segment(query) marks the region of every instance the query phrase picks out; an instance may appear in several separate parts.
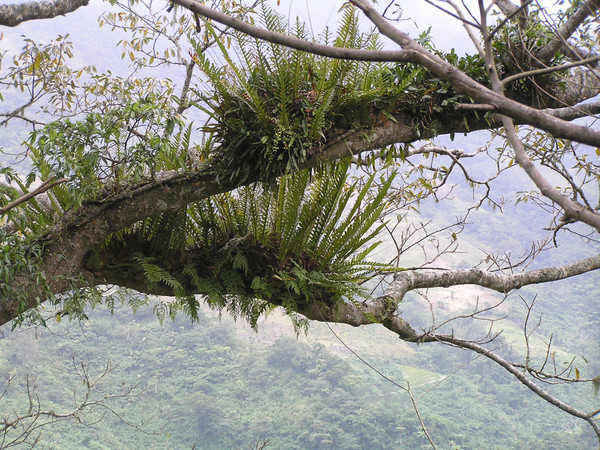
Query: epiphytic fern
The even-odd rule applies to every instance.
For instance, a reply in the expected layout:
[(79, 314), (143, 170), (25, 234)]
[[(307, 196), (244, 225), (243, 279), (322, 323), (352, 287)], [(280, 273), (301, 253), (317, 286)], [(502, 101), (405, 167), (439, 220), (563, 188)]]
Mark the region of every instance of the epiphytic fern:
[[(374, 225), (383, 213), (386, 194), (393, 180), (384, 180), (376, 190), (372, 179), (361, 187), (348, 181), (349, 161), (334, 165), (327, 165), (311, 176), (307, 171), (283, 177), (274, 186), (257, 184), (215, 196), (188, 206), (186, 210), (178, 213), (168, 213), (148, 219), (117, 235), (98, 253), (108, 265), (124, 246), (138, 255), (131, 263), (132, 271), (141, 271), (150, 285), (163, 284), (180, 300), (169, 304), (170, 315), (178, 310), (194, 312), (188, 293), (193, 292), (203, 295), (210, 305), (246, 319), (253, 325), (261, 314), (275, 304), (284, 306), (290, 315), (298, 319), (296, 312), (311, 302), (323, 302), (329, 305), (366, 295), (362, 283), (379, 270), (388, 267), (366, 260), (378, 243), (374, 242), (380, 227)], [(374, 190), (372, 201), (366, 202), (367, 194)], [(126, 266), (123, 261), (114, 261), (119, 263), (119, 270)]]
[[(197, 59), (211, 86), (210, 93), (202, 95), (203, 101), (200, 106), (210, 118), (203, 130), (215, 134), (217, 144), (213, 155), (222, 161), (232, 179), (245, 179), (252, 173), (260, 173), (261, 180), (272, 181), (276, 176), (296, 170), (334, 130), (343, 115), (351, 115), (361, 101), (370, 104), (378, 91), (374, 86), (382, 65), (373, 63), (327, 59), (239, 34), (234, 35), (234, 47), (237, 51), (238, 59), (230, 54), (228, 48), (218, 40), (215, 30), (212, 35), (218, 43), (226, 65), (221, 67), (198, 50)], [(345, 8), (342, 21), (333, 45), (356, 48), (374, 48), (378, 46), (376, 34), (359, 32), (357, 15), (352, 8)], [(288, 32), (287, 21), (263, 4), (258, 19), (267, 29), (284, 33)], [(309, 35), (303, 23), (297, 21), (290, 33), (305, 40)], [(356, 121), (350, 117), (345, 120), (349, 128), (354, 126)], [(327, 31), (320, 40), (326, 41), (331, 38)], [(370, 111), (366, 105), (366, 114), (370, 119)]]

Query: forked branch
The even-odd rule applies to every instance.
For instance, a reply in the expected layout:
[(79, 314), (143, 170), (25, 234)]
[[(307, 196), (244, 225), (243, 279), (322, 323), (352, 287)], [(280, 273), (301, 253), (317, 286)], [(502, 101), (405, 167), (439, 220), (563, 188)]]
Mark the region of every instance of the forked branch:
[(588, 413), (563, 402), (536, 384), (526, 376), (524, 371), (519, 367), (490, 350), (479, 344), (472, 341), (461, 340), (453, 336), (441, 335), (431, 335), (438, 341), (452, 346), (473, 351), (480, 354), (496, 363), (506, 370), (534, 393), (547, 402), (555, 406), (573, 416), (584, 420), (589, 423), (600, 442), (600, 427), (594, 416), (594, 413)]

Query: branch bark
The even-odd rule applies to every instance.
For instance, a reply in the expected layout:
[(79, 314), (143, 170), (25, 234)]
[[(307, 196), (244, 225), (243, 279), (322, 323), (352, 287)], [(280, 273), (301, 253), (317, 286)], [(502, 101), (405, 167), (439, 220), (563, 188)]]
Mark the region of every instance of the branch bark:
[(600, 254), (574, 263), (561, 266), (545, 268), (516, 274), (505, 274), (486, 271), (474, 268), (461, 270), (429, 271), (408, 270), (397, 274), (389, 288), (386, 290), (386, 294), (397, 302), (401, 302), (408, 291), (419, 289), (453, 286), (471, 284), (494, 290), (505, 294), (528, 285), (546, 283), (564, 279), (600, 269)]
[(72, 12), (80, 7), (89, 5), (89, 0), (48, 0), (50, 1), (32, 2), (18, 4), (0, 5), (0, 26), (15, 27), (26, 21), (53, 18), (60, 15), (64, 15)]
[(517, 12), (518, 8), (518, 6), (514, 4), (509, 0), (496, 0), (496, 5), (501, 11), (505, 16), (509, 16), (513, 15)]
[(549, 114), (567, 121), (573, 120), (597, 114), (600, 114), (600, 101), (594, 101), (594, 102), (571, 106), (560, 108), (552, 109), (544, 110)]
[(546, 65), (560, 49), (560, 48), (566, 44), (567, 40), (586, 19), (600, 7), (600, 0), (588, 0), (580, 6), (578, 10), (560, 27), (556, 36), (547, 44), (536, 53), (536, 58)]

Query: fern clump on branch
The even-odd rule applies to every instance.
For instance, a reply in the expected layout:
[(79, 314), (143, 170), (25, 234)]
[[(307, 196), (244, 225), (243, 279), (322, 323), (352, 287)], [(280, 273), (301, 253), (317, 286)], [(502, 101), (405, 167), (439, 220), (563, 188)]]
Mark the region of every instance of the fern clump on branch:
[[(235, 34), (234, 44), (237, 51), (237, 57), (231, 54), (207, 22), (207, 30), (212, 31), (226, 64), (223, 68), (218, 66), (198, 50), (196, 58), (211, 87), (212, 95), (202, 94), (201, 109), (208, 114), (209, 120), (203, 129), (214, 134), (218, 145), (212, 154), (226, 167), (231, 178), (244, 180), (252, 173), (259, 173), (262, 181), (271, 181), (280, 175), (297, 170), (300, 164), (308, 159), (337, 127), (350, 128), (360, 122), (364, 125), (364, 117), (357, 121), (353, 116), (359, 109), (370, 118), (370, 107), (356, 108), (358, 104), (368, 105), (376, 100), (378, 90), (375, 84), (382, 65), (377, 63), (331, 60), (256, 39), (240, 33)], [(371, 49), (380, 47), (375, 33), (360, 33), (357, 14), (351, 7), (345, 7), (340, 27), (334, 39), (327, 30), (320, 40), (339, 47)], [(288, 32), (287, 21), (264, 5), (258, 17), (267, 29), (282, 33)], [(298, 20), (292, 30), (293, 35), (302, 39), (309, 39), (305, 25)]]
[[(279, 175), (295, 171), (305, 161), (319, 151), (320, 145), (350, 129), (366, 129), (387, 120), (411, 120), (418, 132), (426, 130), (435, 135), (436, 121), (451, 119), (465, 121), (465, 128), (469, 128), (468, 122), (478, 114), (455, 109), (455, 104), (470, 102), (468, 97), (456, 93), (448, 82), (439, 79), (424, 68), (411, 63), (391, 64), (330, 59), (260, 40), (241, 33), (233, 33), (234, 55), (219, 38), (208, 21), (205, 26), (218, 45), (224, 64), (211, 59), (201, 51), (201, 44), (197, 42), (195, 59), (210, 86), (204, 93), (199, 93), (199, 108), (210, 117), (202, 130), (212, 134), (216, 145), (211, 154), (225, 169), (230, 180), (244, 181), (252, 174), (259, 174), (262, 181), (272, 181)], [(373, 50), (381, 48), (377, 33), (361, 33), (355, 9), (348, 5), (344, 8), (341, 23), (334, 36), (327, 28), (318, 41), (338, 47)], [(482, 57), (460, 57), (453, 51), (446, 53), (433, 49), (427, 30), (419, 37), (419, 42), (478, 81), (488, 80)], [(263, 4), (258, 18), (265, 29), (285, 34), (290, 33), (286, 20)], [(304, 40), (309, 38), (305, 25), (297, 20), (291, 31), (292, 35)]]
[[(390, 269), (386, 265), (366, 260), (379, 243), (373, 241), (383, 225), (375, 225), (383, 215), (386, 204), (384, 200), (393, 178), (376, 183), (374, 176), (362, 187), (348, 181), (349, 162), (336, 165), (327, 165), (314, 174), (303, 172), (281, 178), (276, 185), (257, 184), (216, 196), (189, 206), (185, 212), (164, 214), (144, 221), (112, 238), (97, 253), (104, 266), (94, 268), (100, 274), (121, 275), (125, 285), (133, 286), (131, 280), (144, 279), (143, 283), (161, 288), (153, 291), (177, 296), (178, 301), (169, 304), (170, 314), (182, 309), (193, 317), (198, 305), (192, 294), (202, 294), (210, 306), (248, 320), (254, 327), (258, 318), (275, 304), (283, 306), (298, 327), (304, 322), (297, 314), (313, 302), (320, 302), (330, 306), (369, 295), (362, 284), (379, 271)], [(133, 260), (118, 259), (120, 254), (137, 254)]]

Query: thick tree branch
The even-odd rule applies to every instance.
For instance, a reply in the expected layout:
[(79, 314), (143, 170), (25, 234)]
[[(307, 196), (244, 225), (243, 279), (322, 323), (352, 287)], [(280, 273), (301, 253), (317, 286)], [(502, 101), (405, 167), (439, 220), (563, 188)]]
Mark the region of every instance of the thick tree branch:
[(549, 114), (567, 121), (574, 120), (580, 118), (598, 114), (600, 114), (600, 101), (594, 101), (594, 102), (560, 108), (552, 109), (546, 109), (545, 112)]
[[(112, 193), (107, 191), (102, 200), (85, 203), (76, 210), (67, 212), (60, 221), (43, 239), (46, 256), (42, 270), (51, 275), (51, 286), (55, 294), (69, 288), (60, 277), (70, 273), (85, 273), (85, 256), (97, 245), (105, 241), (110, 234), (129, 226), (142, 219), (168, 211), (177, 211), (189, 204), (222, 192), (227, 192), (241, 185), (235, 180), (229, 182), (217, 181), (217, 174), (227, 173), (229, 169), (205, 164), (196, 171), (181, 173), (175, 171), (159, 173), (153, 180)], [(377, 127), (347, 133), (315, 148), (315, 157), (303, 165), (301, 169), (314, 167), (323, 162), (336, 160), (370, 150), (377, 149), (396, 143), (412, 142), (420, 138), (431, 137), (433, 132), (444, 133), (466, 131), (460, 118), (434, 124), (429, 130), (416, 130), (409, 117), (403, 120), (400, 116), (396, 121), (390, 120)], [(0, 326), (16, 317), (17, 306), (8, 299), (0, 299)], [(37, 306), (38, 299), (46, 299), (44, 293), (39, 291), (31, 280), (23, 279), (23, 291), (29, 292), (29, 308)], [(482, 116), (481, 122), (470, 123), (471, 129), (490, 128)], [(249, 184), (257, 180), (258, 174), (254, 174), (243, 183)]]
[(60, 15), (64, 15), (74, 11), (80, 7), (88, 5), (89, 0), (48, 0), (50, 1), (30, 2), (19, 4), (0, 5), (0, 26), (14, 27), (26, 21), (53, 18)]
[(376, 323), (380, 323), (396, 334), (402, 339), (411, 342), (420, 341), (423, 335), (415, 331), (409, 323), (397, 315), (395, 315), (396, 303), (385, 297), (381, 297), (369, 303), (345, 303), (339, 306), (333, 308), (327, 305), (320, 303), (314, 303), (303, 309), (297, 311), (312, 320), (347, 324), (355, 327), (363, 325), (370, 325)]
[[(105, 241), (110, 234), (129, 226), (142, 219), (168, 211), (176, 211), (193, 202), (240, 187), (235, 180), (228, 183), (216, 181), (218, 173), (226, 173), (229, 168), (221, 168), (205, 164), (196, 171), (181, 173), (173, 171), (159, 173), (153, 180), (112, 193), (107, 191), (103, 200), (84, 203), (79, 209), (67, 212), (58, 224), (40, 241), (44, 244), (46, 257), (40, 270), (48, 274), (52, 291), (56, 293), (64, 291), (68, 286), (61, 277), (71, 273), (87, 274), (91, 283), (113, 283), (131, 287), (144, 292), (168, 295), (173, 292), (150, 292), (144, 284), (133, 286), (131, 280), (101, 279), (94, 280), (85, 267), (86, 255), (96, 246)], [(301, 169), (314, 167), (326, 161), (332, 161), (366, 151), (382, 148), (395, 143), (412, 142), (420, 138), (431, 137), (434, 132), (443, 133), (467, 131), (459, 118), (435, 124), (427, 130), (418, 130), (412, 125), (410, 117), (404, 118), (398, 116), (397, 121), (390, 120), (377, 127), (345, 133), (325, 144), (321, 144), (314, 149), (315, 157), (303, 165)], [(46, 298), (34, 281), (26, 277), (21, 280), (24, 292), (28, 292), (28, 308), (34, 307)], [(9, 299), (0, 299), (0, 326), (16, 317), (17, 305)], [(489, 128), (489, 123), (482, 117), (481, 121), (470, 123), (470, 129)], [(245, 185), (258, 180), (254, 178), (246, 179)], [(358, 325), (363, 323), (354, 318), (348, 320), (353, 321)], [(393, 325), (399, 330), (403, 329), (402, 324)]]
[[(409, 341), (421, 340), (424, 335), (415, 331), (409, 323), (396, 314), (397, 303), (387, 296), (382, 296), (370, 302), (361, 303), (357, 302), (337, 304), (333, 306), (320, 302), (314, 302), (307, 304), (298, 304), (297, 312), (311, 320), (346, 324), (355, 327), (377, 323), (381, 323), (404, 340)], [(130, 288), (147, 294), (169, 296), (173, 295), (172, 287), (158, 283), (150, 284), (145, 277), (135, 277), (119, 268), (113, 268), (107, 267), (94, 274), (92, 283), (97, 285), (106, 284), (112, 284)], [(193, 285), (184, 286), (186, 295), (193, 295), (197, 293)], [(269, 300), (269, 305), (282, 306), (279, 298), (275, 296)]]
[[(110, 234), (147, 217), (167, 211), (176, 211), (188, 204), (238, 187), (238, 182), (220, 183), (215, 181), (219, 168), (206, 165), (191, 173), (166, 172), (158, 174), (155, 179), (139, 185), (126, 188), (116, 193), (106, 193), (104, 200), (84, 203), (77, 211), (67, 212), (60, 222), (45, 238), (45, 254), (50, 255), (44, 262), (44, 271), (52, 275), (55, 282), (51, 283), (54, 292), (60, 292), (68, 287), (59, 277), (69, 273), (85, 273), (85, 256), (97, 245), (104, 241)], [(416, 130), (409, 118), (398, 117), (396, 121), (391, 120), (374, 128), (348, 132), (315, 149), (315, 157), (304, 164), (302, 168), (314, 167), (321, 162), (329, 161), (398, 143), (409, 142), (428, 137), (427, 130)], [(433, 124), (433, 129), (440, 134), (465, 131), (459, 117), (456, 121), (449, 120)], [(16, 305), (3, 298), (0, 302), (0, 325), (15, 318)], [(36, 297), (45, 298), (42, 292), (36, 291), (35, 283), (30, 280), (23, 280), (24, 290), (26, 285), (31, 285), (30, 308), (37, 305)], [(481, 123), (475, 122), (470, 123), (470, 130), (490, 127), (482, 116)], [(357, 324), (363, 323), (354, 318), (348, 320)], [(143, 286), (129, 286), (144, 291)], [(400, 325), (393, 325), (400, 330), (404, 328)], [(257, 180), (247, 179), (247, 183)]]
[(579, 7), (579, 8), (559, 29), (557, 35), (552, 40), (536, 53), (536, 58), (543, 63), (547, 64), (567, 41), (567, 40), (587, 18), (597, 10), (600, 6), (600, 0), (588, 0)]
[(600, 269), (600, 254), (568, 265), (546, 268), (515, 274), (506, 274), (486, 271), (474, 268), (461, 270), (431, 271), (425, 269), (419, 270), (409, 270), (398, 273), (390, 286), (386, 291), (386, 295), (398, 302), (402, 301), (407, 292), (418, 289), (453, 286), (471, 284), (494, 290), (503, 293), (507, 293), (525, 286), (561, 280), (595, 270)]

